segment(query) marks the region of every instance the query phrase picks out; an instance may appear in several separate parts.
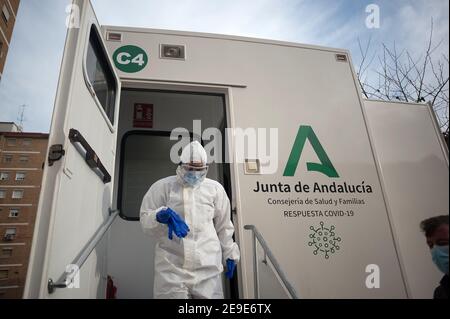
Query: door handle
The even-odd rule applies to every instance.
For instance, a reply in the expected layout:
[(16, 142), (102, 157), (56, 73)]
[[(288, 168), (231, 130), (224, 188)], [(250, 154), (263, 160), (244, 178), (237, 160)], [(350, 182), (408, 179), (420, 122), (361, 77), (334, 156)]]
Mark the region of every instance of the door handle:
[[(78, 130), (74, 129), (70, 129), (69, 134), (69, 139), (82, 156), (84, 156), (85, 161), (92, 170), (97, 173), (105, 184), (111, 182), (111, 177), (110, 175), (102, 163), (100, 159), (96, 153), (82, 135)], [(77, 147), (77, 143), (84, 149), (84, 153)], [(103, 175), (101, 176), (98, 174), (99, 172)]]

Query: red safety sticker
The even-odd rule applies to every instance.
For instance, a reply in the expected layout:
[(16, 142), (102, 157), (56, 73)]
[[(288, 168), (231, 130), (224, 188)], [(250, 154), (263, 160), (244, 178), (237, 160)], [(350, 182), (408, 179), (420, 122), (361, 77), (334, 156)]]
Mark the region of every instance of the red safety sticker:
[(134, 103), (133, 127), (146, 128), (152, 128), (153, 126), (153, 104)]

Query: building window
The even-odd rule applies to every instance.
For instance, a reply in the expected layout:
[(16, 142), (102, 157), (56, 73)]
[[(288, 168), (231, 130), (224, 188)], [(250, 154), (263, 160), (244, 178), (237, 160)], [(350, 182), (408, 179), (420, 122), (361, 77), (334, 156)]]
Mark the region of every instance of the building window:
[(7, 270), (0, 270), (0, 280), (4, 280), (9, 278), (9, 271)]
[(88, 78), (91, 86), (94, 91), (97, 98), (111, 123), (114, 124), (114, 116), (116, 96), (116, 81), (114, 77), (114, 74), (108, 62), (107, 55), (102, 46), (99, 36), (96, 31), (95, 27), (91, 27), (89, 42), (86, 60), (86, 69)]
[(3, 247), (2, 252), (0, 256), (1, 257), (5, 258), (12, 257), (13, 251), (13, 249), (11, 248), (4, 248)]
[(5, 3), (2, 8), (2, 16), (6, 24), (7, 23), (8, 23), (10, 16), (9, 10), (7, 8)]
[(2, 199), (6, 198), (6, 190), (0, 189), (0, 199)]
[(21, 163), (25, 163), (28, 162), (29, 158), (29, 157), (25, 155), (21, 155), (19, 158), (19, 160)]
[(3, 158), (3, 162), (6, 163), (11, 163), (13, 158), (13, 156), (11, 155), (5, 155)]
[(23, 146), (31, 146), (32, 142), (32, 140), (28, 138), (26, 139), (24, 139), (23, 142)]
[(24, 181), (26, 176), (26, 173), (21, 172), (17, 172), (16, 175), (16, 176), (15, 180), (18, 181)]
[(19, 216), (20, 210), (17, 208), (11, 208), (10, 210), (9, 217), (12, 218), (17, 218)]
[(0, 179), (1, 181), (5, 181), (9, 179), (9, 173), (7, 172), (0, 172)]
[(15, 239), (16, 233), (16, 228), (7, 228), (5, 232), (4, 239), (7, 241), (11, 241)]
[(24, 194), (24, 191), (22, 190), (13, 190), (12, 195), (12, 199), (22, 199)]
[(7, 138), (7, 146), (15, 146), (16, 144), (16, 139), (14, 138)]

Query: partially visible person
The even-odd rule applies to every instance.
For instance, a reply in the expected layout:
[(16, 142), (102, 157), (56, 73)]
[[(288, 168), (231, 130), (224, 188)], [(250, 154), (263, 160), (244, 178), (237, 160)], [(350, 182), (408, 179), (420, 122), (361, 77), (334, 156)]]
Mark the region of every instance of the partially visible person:
[(444, 275), (440, 282), (440, 285), (435, 289), (434, 296), (435, 299), (448, 299), (449, 293), (449, 220), (449, 215), (441, 215), (443, 216), (438, 216), (427, 219), (421, 222), (420, 226), (426, 237), (427, 243), (430, 248), (433, 261), (437, 267)]

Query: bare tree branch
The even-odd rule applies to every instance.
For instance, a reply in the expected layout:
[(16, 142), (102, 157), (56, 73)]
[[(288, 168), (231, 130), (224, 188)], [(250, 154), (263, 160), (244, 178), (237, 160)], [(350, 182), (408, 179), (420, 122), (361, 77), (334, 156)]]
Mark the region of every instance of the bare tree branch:
[(357, 76), (363, 95), (367, 98), (386, 100), (413, 101), (419, 103), (427, 102), (431, 104), (438, 120), (440, 127), (448, 142), (449, 130), (449, 58), (446, 54), (436, 57), (435, 53), (442, 45), (443, 39), (435, 43), (434, 39), (434, 22), (431, 18), (430, 31), (423, 53), (413, 52), (414, 54), (405, 49), (399, 51), (395, 42), (391, 49), (383, 42), (381, 54), (377, 56), (377, 65), (373, 67), (373, 63), (377, 53), (371, 54), (372, 41), (370, 37), (365, 45), (358, 37), (358, 47), (361, 58), (357, 71)]

